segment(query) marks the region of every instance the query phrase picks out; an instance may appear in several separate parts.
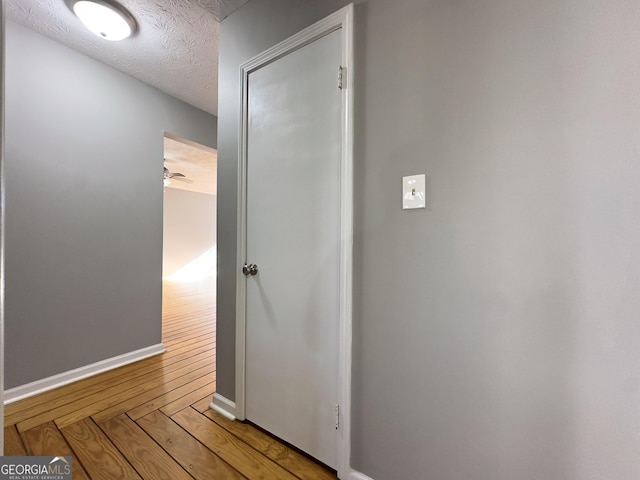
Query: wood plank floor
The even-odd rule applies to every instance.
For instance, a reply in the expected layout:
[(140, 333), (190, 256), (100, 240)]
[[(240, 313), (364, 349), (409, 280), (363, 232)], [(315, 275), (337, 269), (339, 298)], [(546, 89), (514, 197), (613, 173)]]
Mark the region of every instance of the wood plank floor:
[(185, 284), (165, 282), (163, 305), (163, 342), (167, 350), (164, 354), (141, 361), (5, 406), (5, 455), (73, 455), (73, 479), (115, 480), (124, 479), (167, 480), (193, 479), (208, 480), (244, 479), (253, 480), (336, 480), (335, 473), (326, 469), (249, 424), (229, 421), (208, 408), (215, 389), (215, 305), (213, 280)]

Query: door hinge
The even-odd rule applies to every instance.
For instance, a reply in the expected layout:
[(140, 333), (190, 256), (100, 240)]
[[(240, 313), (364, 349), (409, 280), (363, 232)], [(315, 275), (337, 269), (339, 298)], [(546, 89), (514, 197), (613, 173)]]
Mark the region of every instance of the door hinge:
[(344, 67), (340, 66), (339, 65), (338, 72), (338, 88), (342, 90), (343, 88), (343, 82), (345, 74), (344, 73)]
[(340, 426), (340, 407), (339, 405), (335, 405), (335, 429), (338, 430)]

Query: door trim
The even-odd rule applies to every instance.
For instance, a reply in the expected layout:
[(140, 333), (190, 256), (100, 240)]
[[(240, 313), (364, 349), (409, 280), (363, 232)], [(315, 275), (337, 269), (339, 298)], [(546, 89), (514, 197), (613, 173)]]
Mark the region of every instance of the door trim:
[[(344, 478), (349, 474), (351, 434), (352, 313), (353, 213), (353, 103), (354, 96), (353, 67), (353, 4), (350, 4), (253, 58), (240, 66), (241, 94), (239, 136), (238, 181), (236, 299), (236, 390), (235, 415), (240, 420), (245, 419), (245, 369), (246, 347), (246, 278), (240, 271), (246, 260), (247, 182), (248, 78), (250, 73), (334, 31), (341, 30), (342, 40), (342, 106), (340, 184), (340, 287), (339, 301), (340, 307), (338, 357), (338, 396), (341, 414), (341, 419), (337, 437), (337, 469), (340, 477)], [(338, 68), (336, 68), (336, 89), (338, 80)]]

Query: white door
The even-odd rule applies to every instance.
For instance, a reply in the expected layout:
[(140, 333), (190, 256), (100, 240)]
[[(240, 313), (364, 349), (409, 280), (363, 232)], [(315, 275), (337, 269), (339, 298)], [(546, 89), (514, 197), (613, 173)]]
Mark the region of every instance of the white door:
[(342, 91), (337, 84), (343, 40), (339, 29), (250, 73), (248, 77), (246, 152), (247, 192), (246, 255), (247, 263), (257, 265), (257, 274), (246, 273), (246, 317), (245, 414), (246, 418), (332, 467), (336, 467), (336, 415), (338, 371), (338, 345), (340, 306), (340, 180)]

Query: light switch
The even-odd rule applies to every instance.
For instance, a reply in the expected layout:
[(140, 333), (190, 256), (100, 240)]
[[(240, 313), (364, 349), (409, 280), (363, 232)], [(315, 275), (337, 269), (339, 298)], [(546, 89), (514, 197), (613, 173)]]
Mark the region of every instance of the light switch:
[(426, 208), (426, 201), (425, 174), (418, 174), (420, 175), (407, 176), (403, 177), (402, 188), (403, 193), (402, 208), (405, 209), (413, 209)]

